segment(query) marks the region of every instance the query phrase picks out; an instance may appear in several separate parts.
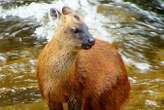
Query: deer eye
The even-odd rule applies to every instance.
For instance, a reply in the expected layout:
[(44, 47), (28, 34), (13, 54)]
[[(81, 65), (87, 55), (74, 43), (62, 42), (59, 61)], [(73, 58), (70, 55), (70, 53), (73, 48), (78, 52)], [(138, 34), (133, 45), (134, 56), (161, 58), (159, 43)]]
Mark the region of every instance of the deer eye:
[(72, 30), (72, 32), (77, 33), (81, 32), (80, 31), (78, 28), (74, 27), (70, 30)]
[(80, 17), (76, 15), (74, 15), (74, 19), (75, 18), (78, 20), (80, 20)]

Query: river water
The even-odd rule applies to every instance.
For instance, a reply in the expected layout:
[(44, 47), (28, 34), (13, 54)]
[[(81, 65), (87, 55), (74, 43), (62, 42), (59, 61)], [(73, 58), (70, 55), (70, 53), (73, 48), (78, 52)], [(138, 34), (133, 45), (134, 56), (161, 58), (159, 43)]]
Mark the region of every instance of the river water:
[(47, 107), (41, 99), (37, 86), (36, 75), (36, 71), (37, 57), (39, 52), (48, 41), (52, 38), (57, 22), (52, 19), (49, 15), (49, 9), (54, 7), (60, 10), (62, 6), (67, 5), (80, 12), (88, 25), (92, 34), (96, 37), (108, 41), (117, 47), (126, 65), (131, 83), (132, 89), (130, 98), (125, 110), (164, 110), (164, 4), (163, 0), (148, 0), (150, 1), (142, 0), (70, 0), (19, 0), (0, 0), (0, 110), (47, 110)]

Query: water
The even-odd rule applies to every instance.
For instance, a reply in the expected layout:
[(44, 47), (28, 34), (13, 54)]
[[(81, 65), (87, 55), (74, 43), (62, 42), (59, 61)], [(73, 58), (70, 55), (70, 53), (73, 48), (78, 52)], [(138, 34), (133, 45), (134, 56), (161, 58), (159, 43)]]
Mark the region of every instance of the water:
[(127, 68), (132, 87), (130, 99), (125, 110), (164, 110), (164, 69), (164, 19), (163, 10), (164, 2), (161, 0), (151, 0), (151, 2), (144, 0), (72, 0), (71, 2), (68, 0), (26, 0), (22, 1), (12, 0), (0, 0), (0, 103), (0, 110), (45, 110), (48, 108), (41, 99), (41, 97), (37, 87), (36, 74), (37, 57), (39, 52), (47, 42), (52, 38), (55, 28), (57, 25), (57, 19), (55, 22), (49, 15), (49, 8), (55, 7), (60, 10), (62, 6), (67, 5), (79, 11), (85, 18), (86, 22), (90, 28), (91, 33), (96, 37), (107, 41), (116, 46), (123, 58)]

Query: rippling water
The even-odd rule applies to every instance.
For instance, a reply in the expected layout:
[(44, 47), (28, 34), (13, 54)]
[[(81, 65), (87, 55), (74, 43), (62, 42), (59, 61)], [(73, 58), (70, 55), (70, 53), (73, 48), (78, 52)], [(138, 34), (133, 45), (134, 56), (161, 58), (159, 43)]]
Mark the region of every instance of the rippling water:
[(55, 7), (60, 10), (62, 6), (67, 5), (80, 12), (85, 18), (86, 23), (88, 24), (93, 35), (98, 38), (108, 41), (117, 47), (124, 60), (128, 71), (132, 86), (131, 96), (128, 105), (125, 110), (164, 110), (164, 88), (163, 90), (164, 82), (164, 38), (164, 2), (161, 0), (152, 0), (148, 1), (144, 0), (74, 0), (71, 1), (67, 0), (25, 0), (21, 1), (15, 0), (0, 0), (0, 103), (0, 110), (46, 110), (47, 107), (41, 100), (39, 92), (37, 88), (36, 75), (36, 71), (37, 57), (39, 52), (47, 42), (51, 39), (58, 21), (54, 21), (49, 15), (49, 8)]

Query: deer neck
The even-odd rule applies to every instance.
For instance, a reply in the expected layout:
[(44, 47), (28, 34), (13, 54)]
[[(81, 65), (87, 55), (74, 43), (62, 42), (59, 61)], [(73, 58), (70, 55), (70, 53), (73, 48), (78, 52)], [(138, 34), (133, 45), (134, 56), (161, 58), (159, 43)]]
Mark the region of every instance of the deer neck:
[(55, 45), (55, 49), (53, 50), (57, 50), (52, 53), (53, 54), (55, 55), (52, 60), (53, 65), (54, 65), (52, 69), (54, 74), (56, 78), (64, 78), (62, 79), (69, 78), (71, 76), (73, 76), (75, 72), (75, 66), (77, 65), (75, 65), (78, 53), (78, 51), (74, 49), (75, 48), (66, 44), (63, 43), (65, 42), (58, 37), (57, 37), (55, 38), (54, 38), (50, 44), (50, 45), (53, 44)]

